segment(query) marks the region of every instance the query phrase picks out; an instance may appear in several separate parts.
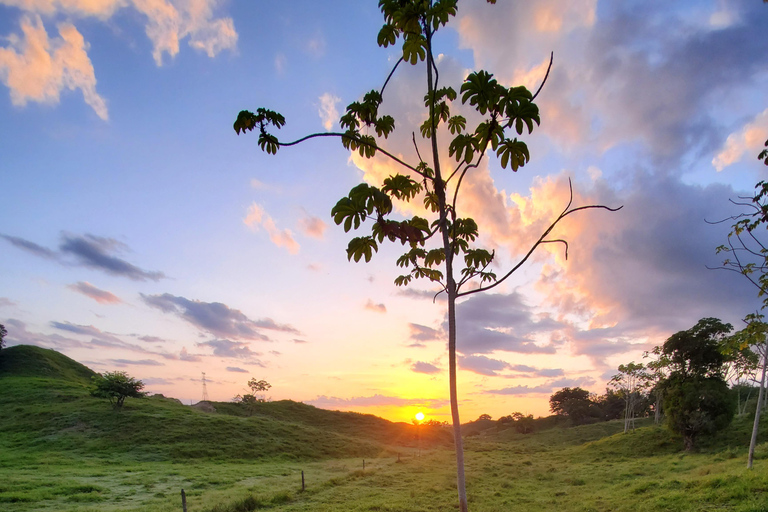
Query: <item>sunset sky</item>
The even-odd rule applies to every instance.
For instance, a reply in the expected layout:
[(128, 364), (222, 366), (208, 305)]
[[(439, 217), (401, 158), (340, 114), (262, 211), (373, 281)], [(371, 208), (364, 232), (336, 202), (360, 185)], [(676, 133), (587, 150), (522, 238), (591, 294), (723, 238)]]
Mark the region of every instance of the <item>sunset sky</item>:
[[(121, 370), (145, 381), (147, 390), (195, 403), (201, 399), (203, 371), (210, 399), (225, 401), (244, 391), (250, 376), (273, 384), (269, 397), (409, 421), (417, 410), (440, 421), (449, 419), (445, 303), (426, 281), (396, 288), (398, 246), (385, 246), (369, 264), (346, 261), (347, 234), (329, 217), (332, 206), (361, 180), (376, 185), (397, 169), (390, 161), (352, 156), (337, 139), (319, 138), (269, 156), (259, 150), (255, 133), (237, 136), (231, 126), (239, 110), (266, 107), (281, 112), (288, 121), (279, 136), (289, 141), (309, 133), (335, 130), (346, 105), (381, 87), (399, 55), (397, 47), (379, 48), (375, 38), (383, 22), (375, 1), (59, 0), (0, 0), (0, 322), (8, 328), (7, 345), (32, 344), (57, 350), (100, 372)], [(559, 388), (577, 385), (601, 394), (619, 364), (643, 360), (643, 353), (703, 317), (717, 317), (741, 328), (741, 318), (761, 307), (755, 289), (736, 273), (706, 269), (722, 261), (715, 248), (726, 241), (729, 224), (708, 224), (742, 211), (728, 201), (749, 193), (768, 170), (756, 158), (768, 136), (768, 6), (759, 0), (695, 1), (500, 0), (497, 5), (473, 0), (459, 2), (459, 14), (436, 38), (441, 83), (458, 89), (470, 70), (486, 69), (505, 85), (539, 86), (553, 51), (553, 69), (539, 98), (542, 126), (527, 137), (532, 161), (515, 174), (494, 160), (471, 173), (458, 208), (479, 222), (482, 244), (497, 251), (496, 272), (511, 267), (568, 200), (568, 177), (574, 182), (575, 204), (624, 205), (620, 212), (588, 211), (570, 219), (557, 232), (571, 244), (566, 262), (561, 245), (548, 245), (513, 279), (488, 294), (475, 294), (458, 305), (459, 391), (463, 421), (515, 412), (548, 415), (548, 397)], [(382, 110), (396, 118), (397, 132), (384, 146), (409, 161), (416, 159), (411, 137), (424, 118), (424, 67), (401, 66), (386, 89)], [(419, 212), (417, 203), (397, 205), (400, 213)]]

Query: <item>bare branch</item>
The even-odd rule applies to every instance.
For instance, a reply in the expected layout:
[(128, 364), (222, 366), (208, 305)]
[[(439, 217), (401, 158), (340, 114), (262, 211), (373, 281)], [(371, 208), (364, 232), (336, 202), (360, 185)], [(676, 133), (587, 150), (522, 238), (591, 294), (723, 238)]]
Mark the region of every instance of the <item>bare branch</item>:
[(553, 52), (551, 52), (550, 61), (548, 66), (547, 71), (543, 80), (535, 94), (532, 96), (531, 101), (533, 101), (538, 95), (541, 91), (548, 78), (553, 62)]
[[(361, 139), (353, 138), (359, 144), (374, 148), (378, 152), (380, 152), (403, 166), (423, 177), (426, 176), (415, 167), (405, 162), (386, 150), (375, 144), (371, 144)], [(323, 132), (308, 135), (294, 141), (286, 143), (277, 141), (278, 146), (283, 147), (293, 146), (310, 139), (321, 137), (342, 137), (352, 138), (347, 133), (331, 132)]]
[(580, 211), (592, 209), (603, 209), (614, 212), (623, 208), (623, 206), (613, 208), (603, 205), (588, 205), (572, 208), (573, 194), (571, 181), (569, 178), (570, 197), (566, 207), (541, 235), (524, 256), (511, 270), (500, 279), (490, 285), (458, 294), (457, 297), (464, 296), (492, 289), (505, 281), (526, 262), (537, 248), (544, 243), (557, 242), (558, 240), (547, 241), (547, 237), (560, 222), (569, 215)]
[(384, 83), (380, 91), (379, 91), (383, 98), (383, 94), (386, 87), (389, 81), (394, 74), (397, 68), (403, 60), (403, 59), (402, 55), (400, 58), (394, 66)]

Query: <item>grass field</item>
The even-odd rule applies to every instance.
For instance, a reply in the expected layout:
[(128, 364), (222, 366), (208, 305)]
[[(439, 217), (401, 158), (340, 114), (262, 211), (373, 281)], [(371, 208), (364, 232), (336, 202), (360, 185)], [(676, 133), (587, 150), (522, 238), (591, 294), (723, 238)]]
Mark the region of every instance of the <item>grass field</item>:
[[(161, 397), (128, 401), (123, 412), (112, 411), (108, 403), (91, 398), (87, 392), (90, 370), (53, 352), (30, 347), (25, 351), (0, 351), (0, 511), (127, 511), (160, 512), (181, 510), (181, 489), (185, 489), (188, 512), (303, 511), (447, 511), (457, 509), (453, 456), (449, 433), (441, 429), (427, 430), (418, 442), (410, 425), (391, 423), (373, 416), (325, 411), (289, 401), (264, 404), (251, 413), (230, 404), (214, 404), (217, 413), (206, 413)], [(681, 453), (682, 444), (664, 429), (647, 424), (625, 435), (620, 421), (570, 428), (556, 428), (526, 435), (490, 426), (466, 439), (467, 483), (471, 511), (709, 511), (768, 512), (768, 444), (759, 445), (754, 471), (747, 471), (745, 462), (751, 419), (738, 418), (727, 432), (701, 443), (699, 453)], [(307, 488), (301, 491), (301, 471)], [(761, 440), (768, 438), (768, 430), (761, 432)]]

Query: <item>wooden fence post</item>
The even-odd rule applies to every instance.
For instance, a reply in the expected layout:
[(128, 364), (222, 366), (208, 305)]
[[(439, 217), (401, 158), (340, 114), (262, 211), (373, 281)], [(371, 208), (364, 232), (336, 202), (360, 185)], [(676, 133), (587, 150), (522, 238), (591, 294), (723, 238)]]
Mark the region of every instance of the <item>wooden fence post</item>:
[(302, 485), (302, 492), (305, 491), (305, 481), (304, 472), (302, 469), (301, 473)]
[(363, 472), (365, 469), (365, 461), (363, 458)]
[(181, 495), (183, 512), (187, 512), (187, 508), (185, 492), (184, 489), (181, 489)]

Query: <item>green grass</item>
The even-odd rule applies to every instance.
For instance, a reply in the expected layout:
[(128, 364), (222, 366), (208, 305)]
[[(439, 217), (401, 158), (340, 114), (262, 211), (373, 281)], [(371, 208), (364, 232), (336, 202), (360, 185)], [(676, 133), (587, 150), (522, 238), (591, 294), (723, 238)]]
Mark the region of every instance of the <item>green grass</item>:
[[(454, 459), (447, 430), (422, 431), (422, 456), (418, 458), (413, 427), (366, 415), (325, 411), (290, 401), (263, 403), (250, 412), (233, 404), (214, 403), (217, 413), (206, 413), (163, 397), (127, 401), (123, 411), (113, 411), (108, 403), (88, 396), (89, 369), (54, 352), (30, 347), (0, 351), (0, 510), (58, 512), (181, 511), (181, 489), (185, 490), (189, 512), (300, 511), (448, 511), (457, 509)], [(644, 419), (637, 430), (624, 435), (621, 421), (570, 428), (554, 428), (527, 435), (500, 429), (492, 422), (471, 424), (466, 430), (466, 467), (470, 509), (474, 512), (507, 510), (580, 512), (597, 511), (705, 511), (768, 512), (768, 444), (759, 444), (753, 472), (744, 467), (752, 420), (739, 417), (726, 432), (701, 441), (698, 453), (682, 453), (682, 441)], [(768, 439), (768, 418), (759, 439)], [(305, 474), (306, 490), (301, 491), (301, 471)]]

